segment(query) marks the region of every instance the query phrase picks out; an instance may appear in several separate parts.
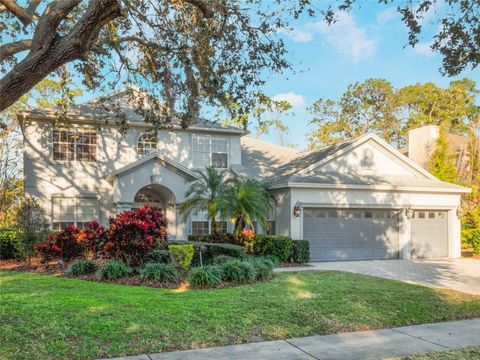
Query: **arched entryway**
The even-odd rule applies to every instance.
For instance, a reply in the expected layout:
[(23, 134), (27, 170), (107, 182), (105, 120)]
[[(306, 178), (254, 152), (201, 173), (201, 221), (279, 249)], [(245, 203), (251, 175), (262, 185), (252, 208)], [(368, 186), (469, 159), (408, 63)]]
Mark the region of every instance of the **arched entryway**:
[(168, 222), (168, 236), (171, 240), (176, 238), (176, 226), (177, 228), (176, 219), (176, 201), (174, 193), (166, 187), (158, 184), (150, 184), (139, 189), (135, 195), (132, 208), (140, 208), (146, 205), (153, 206), (160, 208), (165, 215)]

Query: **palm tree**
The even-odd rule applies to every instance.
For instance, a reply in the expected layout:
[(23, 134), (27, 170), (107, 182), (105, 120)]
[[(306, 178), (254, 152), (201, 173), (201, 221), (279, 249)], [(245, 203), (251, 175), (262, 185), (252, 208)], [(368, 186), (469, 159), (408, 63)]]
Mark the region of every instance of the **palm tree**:
[(272, 202), (272, 197), (265, 186), (255, 180), (231, 179), (223, 194), (220, 204), (220, 211), (223, 217), (232, 219), (235, 226), (234, 231), (235, 236), (239, 236), (244, 226), (247, 225), (253, 227), (253, 221), (259, 221), (262, 225), (267, 226), (268, 217)]
[(205, 171), (195, 170), (199, 177), (198, 179), (192, 181), (188, 190), (186, 191), (185, 196), (188, 199), (180, 206), (180, 213), (184, 216), (184, 221), (194, 208), (207, 212), (207, 218), (211, 221), (213, 233), (218, 236), (219, 231), (218, 226), (216, 221), (216, 217), (219, 213), (220, 209), (220, 204), (225, 187), (226, 181), (226, 170), (219, 172), (213, 167), (206, 167)]

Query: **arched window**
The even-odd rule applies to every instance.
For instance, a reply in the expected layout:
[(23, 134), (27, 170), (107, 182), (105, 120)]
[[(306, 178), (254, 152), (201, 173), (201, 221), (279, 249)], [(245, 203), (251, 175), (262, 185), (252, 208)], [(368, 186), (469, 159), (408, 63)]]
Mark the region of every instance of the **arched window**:
[(137, 151), (140, 156), (146, 155), (156, 150), (157, 146), (157, 138), (155, 134), (147, 133), (146, 133), (139, 136), (137, 144)]

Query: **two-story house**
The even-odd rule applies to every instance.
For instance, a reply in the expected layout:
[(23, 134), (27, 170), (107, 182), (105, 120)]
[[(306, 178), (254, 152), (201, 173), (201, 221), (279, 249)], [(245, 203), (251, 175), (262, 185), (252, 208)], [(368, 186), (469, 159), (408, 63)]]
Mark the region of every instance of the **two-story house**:
[[(163, 209), (169, 222), (168, 236), (173, 239), (186, 239), (189, 233), (209, 233), (210, 225), (202, 213), (193, 213), (185, 222), (179, 214), (179, 205), (184, 202), (189, 180), (195, 179), (196, 174), (193, 170), (212, 165), (220, 169), (228, 169), (233, 176), (252, 178), (267, 183), (275, 199), (275, 211), (272, 215), (270, 231), (297, 239), (307, 239), (310, 243), (312, 260), (317, 261), (460, 256), (460, 225), (457, 213), (461, 195), (470, 189), (440, 181), (374, 135), (368, 135), (311, 151), (301, 152), (248, 137), (246, 131), (202, 119), (187, 129), (176, 126), (156, 131), (131, 109), (124, 96), (134, 90), (128, 89), (113, 95), (127, 117), (128, 129), (123, 135), (112, 114), (107, 112), (95, 101), (72, 107), (68, 112), (71, 126), (64, 127), (57, 125), (55, 112), (47, 109), (24, 111), (18, 115), (25, 141), (24, 166), (25, 194), (39, 199), (51, 219), (52, 229), (58, 230), (71, 223), (81, 227), (94, 218), (106, 225), (110, 215), (146, 204), (154, 204)], [(226, 218), (223, 226), (231, 227)]]

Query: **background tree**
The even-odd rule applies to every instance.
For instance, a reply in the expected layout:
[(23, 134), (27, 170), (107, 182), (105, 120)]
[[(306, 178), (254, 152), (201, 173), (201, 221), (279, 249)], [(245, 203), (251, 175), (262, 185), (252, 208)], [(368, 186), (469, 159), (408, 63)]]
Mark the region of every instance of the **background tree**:
[(180, 211), (185, 220), (188, 215), (195, 209), (207, 212), (207, 217), (211, 222), (213, 232), (214, 236), (220, 233), (217, 222), (217, 217), (220, 212), (222, 198), (225, 190), (227, 173), (225, 170), (219, 171), (213, 167), (207, 167), (205, 171), (195, 170), (199, 178), (192, 181), (184, 196), (188, 199), (181, 205)]
[(339, 101), (319, 98), (309, 109), (314, 116), (310, 122), (316, 127), (308, 136), (310, 147), (335, 143), (347, 139), (357, 137), (368, 132), (373, 132), (383, 138), (390, 143), (395, 142), (401, 145), (401, 125), (397, 113), (398, 109), (397, 100), (394, 89), (388, 81), (381, 79), (367, 79), (366, 81), (349, 85), (346, 91), (341, 97)]
[(452, 81), (448, 88), (442, 88), (433, 83), (429, 83), (412, 85), (402, 88), (397, 92), (399, 106), (405, 118), (405, 129), (412, 129), (427, 125), (434, 125), (443, 126), (449, 132), (460, 134), (465, 134), (468, 130), (468, 118), (474, 110), (473, 106), (479, 93), (477, 89), (474, 81), (467, 79), (456, 81)]
[(381, 79), (368, 79), (362, 83), (351, 84), (338, 101), (320, 98), (308, 109), (314, 116), (310, 122), (315, 126), (311, 133), (307, 135), (311, 147), (338, 142), (370, 132), (376, 134), (397, 148), (406, 145), (409, 130), (427, 125), (437, 125), (445, 128), (447, 132), (463, 135), (475, 133), (472, 139), (478, 138), (478, 126), (476, 120), (478, 116), (478, 108), (476, 104), (479, 92), (474, 81), (469, 79), (464, 79), (451, 82), (447, 88), (443, 88), (431, 83), (409, 85), (397, 90), (388, 81)]
[(433, 175), (439, 179), (448, 182), (453, 183), (457, 182), (457, 170), (455, 166), (454, 159), (455, 155), (449, 154), (448, 149), (448, 144), (445, 128), (441, 126), (439, 135), (436, 141), (435, 149), (432, 153), (427, 163), (427, 170)]
[[(288, 116), (293, 116), (292, 106), (288, 101), (280, 100), (275, 100), (262, 93), (258, 93), (254, 107), (249, 113), (238, 113), (233, 117), (231, 117), (223, 111), (219, 110), (216, 115), (218, 121), (224, 124), (236, 126), (245, 130), (254, 131), (254, 136), (258, 138), (263, 135), (270, 134), (272, 130), (278, 132), (280, 139), (281, 146), (289, 146), (285, 138), (289, 132), (289, 128), (281, 118)], [(231, 104), (231, 108), (238, 108), (238, 104)]]

